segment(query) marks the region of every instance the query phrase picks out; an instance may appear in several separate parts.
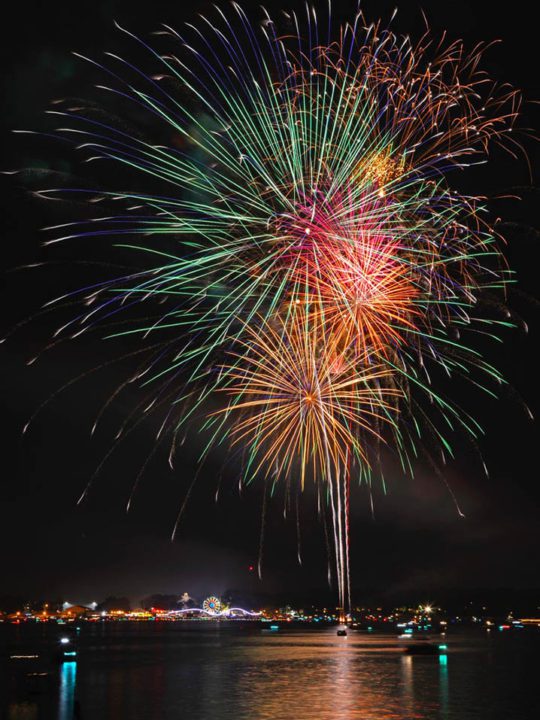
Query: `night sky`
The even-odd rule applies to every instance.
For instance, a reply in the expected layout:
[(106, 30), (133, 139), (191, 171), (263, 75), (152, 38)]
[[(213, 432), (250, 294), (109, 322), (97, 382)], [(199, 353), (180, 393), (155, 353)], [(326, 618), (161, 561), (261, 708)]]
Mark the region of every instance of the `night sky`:
[[(32, 413), (66, 381), (131, 349), (91, 338), (58, 346), (29, 367), (26, 362), (46, 345), (60, 318), (38, 316), (20, 328), (1, 347), (3, 440), (0, 503), (0, 594), (20, 594), (28, 597), (61, 596), (72, 601), (98, 601), (108, 594), (128, 595), (135, 601), (151, 593), (220, 594), (228, 588), (286, 599), (292, 596), (317, 598), (326, 588), (326, 549), (312, 491), (306, 490), (300, 509), (303, 565), (298, 566), (296, 517), (283, 518), (283, 497), (278, 493), (268, 507), (262, 582), (248, 568), (258, 562), (262, 488), (255, 484), (238, 496), (238, 469), (215, 454), (200, 474), (174, 544), (169, 541), (175, 518), (194, 473), (200, 441), (192, 434), (178, 455), (174, 473), (167, 467), (167, 451), (158, 452), (148, 467), (129, 515), (124, 511), (129, 490), (152, 445), (156, 422), (147, 422), (110, 457), (82, 506), (75, 502), (110, 447), (115, 431), (138, 398), (128, 394), (112, 405), (94, 439), (89, 434), (97, 411), (131, 369), (128, 361), (106, 367), (69, 386), (42, 411), (23, 440), (20, 432)], [(431, 592), (433, 601), (450, 589), (538, 587), (539, 426), (529, 420), (518, 397), (524, 397), (534, 414), (538, 414), (538, 270), (539, 264), (538, 197), (526, 161), (495, 153), (489, 165), (452, 177), (465, 190), (490, 197), (490, 212), (507, 220), (508, 257), (520, 280), (508, 303), (530, 327), (528, 335), (520, 329), (503, 334), (504, 344), (490, 343), (480, 349), (504, 372), (512, 389), (495, 400), (467, 396), (459, 386), (454, 390), (487, 430), (480, 446), (491, 476), (487, 479), (473, 450), (465, 439), (454, 438), (457, 459), (443, 470), (467, 517), (459, 518), (446, 487), (427, 464), (420, 463), (413, 481), (387, 463), (388, 495), (375, 487), (375, 517), (371, 515), (368, 492), (362, 487), (353, 492), (351, 558), (355, 601), (370, 595), (417, 599), (418, 592)], [(77, 156), (44, 139), (10, 134), (10, 129), (48, 128), (43, 113), (51, 100), (68, 95), (92, 98), (97, 74), (70, 54), (73, 49), (97, 57), (104, 49), (127, 53), (128, 45), (112, 24), (114, 19), (141, 35), (165, 22), (177, 26), (210, 7), (210, 2), (79, 2), (16, 2), (2, 41), (4, 106), (0, 118), (4, 169), (38, 168), (34, 173), (2, 177), (2, 322), (5, 333), (34, 314), (48, 299), (85, 283), (90, 270), (74, 261), (86, 258), (73, 244), (50, 251), (42, 249), (40, 227), (79, 215), (78, 206), (58, 208), (28, 194), (52, 171), (64, 178), (85, 176)], [(487, 54), (484, 66), (497, 78), (522, 89), (526, 100), (538, 100), (537, 27), (531, 3), (519, 0), (499, 9), (489, 2), (428, 2), (400, 2), (394, 29), (419, 35), (423, 30), (422, 6), (435, 33), (447, 28), (450, 38), (464, 37), (471, 48), (479, 40), (502, 39)], [(389, 17), (396, 2), (364, 2), (368, 18)], [(538, 128), (538, 110), (526, 103), (522, 126)], [(524, 138), (532, 166), (538, 168), (538, 146)], [(17, 271), (19, 265), (52, 260), (48, 267)], [(337, 12), (352, 15), (355, 3), (335, 2)], [(267, 8), (300, 7), (300, 3), (266, 3)], [(223, 485), (219, 502), (213, 501), (220, 477)], [(524, 200), (496, 199), (519, 192)], [(111, 255), (110, 262), (124, 262), (124, 257)]]

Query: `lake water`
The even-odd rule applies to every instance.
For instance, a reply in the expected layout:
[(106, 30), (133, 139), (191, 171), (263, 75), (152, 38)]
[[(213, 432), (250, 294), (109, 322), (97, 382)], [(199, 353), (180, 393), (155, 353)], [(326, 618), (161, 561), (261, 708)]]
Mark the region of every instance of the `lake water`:
[[(447, 656), (405, 656), (394, 635), (349, 633), (347, 637), (337, 637), (335, 627), (312, 631), (283, 629), (275, 633), (264, 632), (255, 624), (238, 626), (230, 623), (155, 623), (81, 624), (77, 661), (54, 666), (43, 661), (62, 633), (62, 626), (0, 625), (1, 661), (0, 709), (7, 720), (214, 720), (474, 720), (519, 720), (540, 718), (540, 676), (539, 669), (540, 633), (534, 631), (457, 634), (450, 631), (444, 640), (448, 647)], [(9, 659), (14, 654), (39, 654), (37, 659)]]

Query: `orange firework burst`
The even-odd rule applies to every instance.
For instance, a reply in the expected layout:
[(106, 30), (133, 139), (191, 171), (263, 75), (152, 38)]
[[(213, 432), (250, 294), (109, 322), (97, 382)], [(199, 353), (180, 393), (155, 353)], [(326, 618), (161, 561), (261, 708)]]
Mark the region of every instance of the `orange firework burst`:
[(231, 353), (236, 360), (225, 368), (230, 382), (227, 391), (232, 397), (228, 407), (219, 413), (241, 413), (231, 431), (233, 442), (250, 446), (249, 470), (252, 477), (262, 469), (268, 475), (272, 470), (277, 476), (288, 477), (293, 467), (298, 466), (302, 487), (309, 468), (314, 477), (331, 482), (343, 473), (350, 460), (356, 459), (360, 463), (369, 464), (367, 448), (369, 438), (383, 440), (378, 430), (383, 422), (392, 422), (392, 399), (399, 394), (399, 390), (381, 387), (381, 381), (390, 373), (381, 365), (368, 363), (366, 355), (342, 350), (340, 338), (328, 332), (327, 326), (303, 304), (289, 312), (288, 318), (279, 318), (271, 323), (262, 319), (260, 328), (246, 327), (247, 340), (241, 343), (243, 353)]
[(298, 301), (303, 304), (311, 302), (314, 311), (343, 348), (356, 345), (358, 354), (387, 355), (403, 342), (407, 330), (414, 329), (414, 318), (420, 314), (413, 303), (420, 293), (411, 281), (408, 265), (399, 258), (400, 248), (398, 243), (376, 230), (372, 231), (365, 227), (354, 233), (354, 237), (346, 238), (331, 236), (316, 246), (311, 257), (307, 258), (299, 277), (304, 276), (304, 282), (299, 282)]

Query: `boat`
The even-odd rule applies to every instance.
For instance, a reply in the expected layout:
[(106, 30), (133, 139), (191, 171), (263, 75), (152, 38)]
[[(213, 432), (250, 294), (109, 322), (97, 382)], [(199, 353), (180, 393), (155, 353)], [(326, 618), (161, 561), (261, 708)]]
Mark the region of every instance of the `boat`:
[(446, 652), (440, 649), (438, 645), (430, 643), (416, 643), (411, 645), (406, 646), (404, 650), (405, 654), (412, 655), (438, 655), (443, 654)]
[(263, 627), (262, 630), (263, 633), (277, 632), (280, 630), (280, 626), (277, 624), (272, 624), (268, 627)]
[[(429, 636), (423, 636), (417, 637), (405, 636), (408, 642), (404, 647), (405, 654), (412, 655), (437, 655), (446, 654), (447, 649), (447, 645), (432, 641)], [(401, 635), (399, 639), (405, 639)]]
[(58, 641), (58, 644), (53, 653), (53, 659), (59, 663), (76, 661), (77, 657), (77, 649), (76, 638), (71, 635), (61, 635)]

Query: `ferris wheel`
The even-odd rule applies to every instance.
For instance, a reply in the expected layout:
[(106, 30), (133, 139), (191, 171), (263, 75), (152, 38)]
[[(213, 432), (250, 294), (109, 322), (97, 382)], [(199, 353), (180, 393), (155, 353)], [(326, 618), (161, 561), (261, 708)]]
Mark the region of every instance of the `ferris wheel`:
[(204, 611), (211, 615), (215, 615), (220, 613), (222, 605), (220, 599), (214, 596), (208, 596), (204, 601), (202, 606)]

